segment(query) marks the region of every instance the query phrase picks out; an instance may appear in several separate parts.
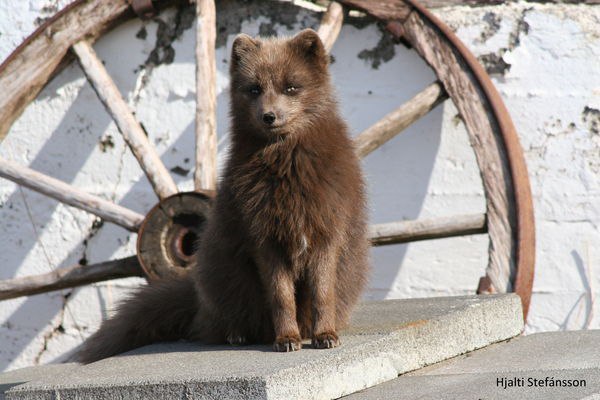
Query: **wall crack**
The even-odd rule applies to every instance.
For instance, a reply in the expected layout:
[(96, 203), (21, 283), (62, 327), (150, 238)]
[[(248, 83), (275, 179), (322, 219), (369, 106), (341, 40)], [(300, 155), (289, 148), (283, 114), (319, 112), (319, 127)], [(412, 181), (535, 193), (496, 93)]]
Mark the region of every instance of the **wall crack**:
[[(64, 320), (65, 313), (67, 306), (67, 300), (71, 295), (73, 291), (69, 291), (62, 294), (62, 306), (60, 310), (57, 324), (53, 326), (49, 331), (44, 334), (42, 341), (42, 347), (35, 356), (33, 361), (34, 365), (40, 365), (41, 360), (44, 354), (47, 352), (49, 344), (51, 340), (60, 335), (65, 333), (66, 331), (63, 324)], [(79, 330), (78, 326), (77, 328), (78, 332)]]

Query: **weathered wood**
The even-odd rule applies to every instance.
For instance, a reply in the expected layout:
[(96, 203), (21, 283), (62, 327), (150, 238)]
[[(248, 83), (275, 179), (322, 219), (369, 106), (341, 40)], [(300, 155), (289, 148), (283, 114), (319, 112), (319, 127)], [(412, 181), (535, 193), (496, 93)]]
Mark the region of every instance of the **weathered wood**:
[(96, 2), (77, 0), (39, 28), (20, 45), (0, 66), (0, 86), (3, 94), (0, 98), (0, 142), (2, 141), (13, 123), (49, 80), (72, 44), (80, 40), (85, 36), (92, 37), (97, 37), (116, 20), (126, 13), (129, 7), (127, 0), (108, 0)]
[(116, 85), (111, 78), (89, 42), (84, 40), (74, 44), (72, 47), (86, 76), (119, 129), (129, 147), (137, 159), (159, 198), (163, 199), (178, 192), (176, 185), (155, 149), (150, 143), (143, 129), (130, 110), (127, 104), (121, 95)]
[(496, 5), (504, 3), (509, 1), (499, 0), (423, 0), (419, 2), (427, 8), (437, 8), (451, 6), (477, 6), (492, 5)]
[(105, 220), (119, 225), (131, 231), (136, 232), (144, 218), (142, 215), (96, 196), (89, 194), (61, 181), (0, 157), (0, 176), (38, 192), (53, 198), (61, 202), (86, 211), (98, 216)]
[(149, 279), (155, 279), (186, 275), (196, 260), (195, 253), (203, 229), (211, 208), (214, 195), (204, 192), (186, 192), (178, 194), (162, 201), (150, 210), (138, 232), (137, 247), (137, 253), (140, 264)]
[(322, 18), (318, 33), (322, 41), (327, 52), (330, 52), (340, 32), (343, 22), (344, 13), (343, 8), (338, 2), (332, 1), (329, 5), (325, 13)]
[[(117, 23), (134, 17), (128, 0), (75, 0), (43, 23), (14, 50), (0, 65), (0, 86), (3, 94), (0, 98), (0, 143), (4, 139), (10, 128), (26, 107), (36, 96), (57, 71), (69, 61), (69, 57), (65, 57), (72, 45), (84, 38), (92, 42)], [(178, 0), (161, 0), (154, 3), (154, 8), (161, 9), (173, 4)]]
[(386, 0), (382, 1), (364, 0), (337, 0), (341, 3), (351, 8), (367, 12), (373, 16), (384, 21), (402, 21), (406, 19), (413, 8), (402, 0)]
[(430, 64), (452, 98), (465, 123), (481, 174), (486, 197), (486, 212), (488, 220), (488, 230), (490, 238), (489, 263), (486, 272), (496, 292), (513, 291), (513, 280), (516, 273), (516, 240), (513, 229), (516, 225), (514, 194), (511, 174), (508, 168), (508, 162), (504, 146), (498, 139), (497, 125), (488, 100), (482, 95), (481, 88), (473, 76), (461, 67), (460, 56), (440, 34), (439, 30), (424, 20), (418, 12), (413, 12), (404, 23), (404, 36), (421, 56)]
[(155, 10), (151, 0), (130, 0), (130, 3), (133, 9), (137, 16), (144, 20), (151, 18), (155, 14), (156, 10)]
[(447, 217), (409, 221), (403, 221), (371, 225), (369, 233), (369, 238), (373, 246), (377, 246), (418, 241), (423, 240), (444, 238), (483, 233), (487, 232), (486, 217), (484, 214), (473, 214), (469, 215), (462, 215), (451, 217)]
[[(488, 6), (513, 3), (513, 0), (422, 0), (418, 2), (427, 8), (436, 8), (454, 6)], [(600, 4), (600, 0), (552, 0), (551, 3), (566, 4), (584, 4), (591, 5)], [(548, 3), (548, 0), (529, 0), (530, 3)]]
[[(33, 33), (0, 67), (0, 85), (7, 96), (0, 96), (0, 141), (27, 104), (35, 97), (43, 86), (56, 71), (69, 47), (83, 38), (94, 40), (106, 28), (132, 14), (127, 12), (127, 0), (76, 0)], [(440, 36), (442, 42), (456, 50), (456, 58), (443, 61), (447, 63), (458, 62), (472, 79), (471, 73), (482, 86), (474, 92), (450, 92), (455, 100), (463, 96), (482, 96), (482, 91), (489, 101), (484, 107), (492, 107), (491, 114), (500, 115), (491, 125), (498, 124), (501, 128), (503, 137), (496, 137), (497, 142), (505, 144), (515, 189), (517, 225), (507, 229), (516, 231), (518, 245), (516, 257), (518, 268), (514, 287), (521, 296), (526, 312), (529, 301), (533, 276), (534, 252), (535, 243), (531, 199), (523, 157), (513, 128), (506, 130), (506, 118), (511, 126), (510, 118), (500, 117), (506, 111), (493, 86), (475, 59), (458, 40), (452, 40), (453, 33), (426, 10), (410, 0), (384, 0), (375, 2), (367, 0), (338, 0), (343, 4), (366, 11), (387, 23), (387, 29), (400, 36), (409, 25), (402, 25), (413, 9), (418, 9), (433, 33)], [(169, 0), (154, 0), (155, 7), (163, 7)], [(446, 76), (442, 83), (447, 86), (447, 80), (454, 78)], [(595, 0), (582, 0), (583, 3), (598, 2)], [(511, 182), (500, 182), (501, 185), (511, 185)], [(438, 0), (422, 0), (427, 3)], [(502, 207), (501, 201), (494, 206)], [(407, 39), (414, 35), (409, 32)], [(469, 131), (473, 128), (467, 125)], [(507, 198), (509, 202), (515, 199)]]
[[(402, 0), (380, 0), (376, 1), (370, 0), (337, 0), (362, 11), (366, 11), (375, 16), (375, 6), (378, 10), (377, 17), (385, 21), (394, 20), (401, 20), (404, 18), (398, 18), (403, 16), (402, 5), (397, 5)], [(491, 6), (505, 4), (510, 4), (514, 0), (420, 0), (419, 3), (428, 9), (432, 9), (444, 7), (461, 6), (469, 6), (473, 7), (486, 6)], [(600, 4), (600, 0), (552, 0), (551, 3), (564, 4), (580, 4), (593, 5)], [(548, 3), (548, 0), (529, 0), (528, 3)], [(404, 3), (404, 6), (408, 8), (410, 6)], [(388, 3), (383, 5), (377, 3)], [(325, 2), (318, 2), (320, 4)]]
[(32, 295), (41, 293), (84, 285), (97, 282), (135, 276), (145, 276), (135, 256), (122, 259), (90, 265), (76, 265), (69, 267), (57, 269), (45, 274), (29, 276), (0, 281), (0, 300), (4, 300), (24, 296)]
[(439, 82), (434, 82), (408, 101), (395, 110), (388, 114), (375, 124), (361, 133), (354, 139), (357, 153), (361, 158), (364, 157), (391, 139), (433, 109), (437, 105), (448, 98), (446, 93)]
[(214, 0), (196, 0), (197, 27), (196, 36), (196, 164), (194, 176), (196, 190), (207, 189), (212, 190), (216, 188), (217, 173), (216, 169), (217, 147), (216, 118), (216, 68), (215, 53), (216, 31), (216, 14)]
[[(490, 259), (483, 282), (489, 283), (486, 292), (514, 290), (521, 297), (525, 320), (529, 309), (535, 266), (535, 231), (533, 203), (527, 170), (523, 153), (516, 130), (504, 103), (488, 75), (474, 56), (450, 29), (421, 5), (411, 0), (405, 0), (416, 9), (404, 25), (405, 35), (434, 70), (455, 102), (467, 127), (480, 169), (486, 194), (490, 244)], [(489, 129), (479, 123), (479, 119), (487, 117)], [(445, 47), (452, 50), (452, 58), (447, 51), (440, 51)], [(443, 67), (448, 64), (455, 65), (454, 70)], [(472, 113), (477, 107), (481, 108), (477, 114)], [(499, 282), (509, 282), (505, 285), (498, 286)], [(463, 74), (457, 73), (460, 68)]]

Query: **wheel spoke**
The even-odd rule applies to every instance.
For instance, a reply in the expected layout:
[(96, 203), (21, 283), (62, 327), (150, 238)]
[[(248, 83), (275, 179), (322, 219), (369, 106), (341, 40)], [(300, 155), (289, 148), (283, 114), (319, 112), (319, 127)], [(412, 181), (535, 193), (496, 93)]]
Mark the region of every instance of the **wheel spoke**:
[(72, 48), (78, 58), (80, 64), (90, 83), (94, 88), (100, 99), (115, 122), (124, 139), (132, 151), (149, 180), (159, 198), (163, 199), (178, 192), (175, 182), (174, 182), (156, 151), (149, 141), (143, 129), (132, 113), (119, 91), (92, 47), (87, 41), (83, 40), (73, 45)]
[(57, 269), (49, 273), (5, 280), (0, 281), (0, 300), (4, 300), (24, 296), (37, 294), (55, 290), (79, 286), (102, 281), (135, 276), (145, 276), (139, 264), (136, 256), (86, 266), (78, 265)]
[(409, 221), (403, 221), (380, 224), (375, 224), (370, 227), (369, 238), (373, 246), (377, 246), (431, 239), (445, 238), (472, 234), (487, 233), (486, 214), (472, 214), (470, 215), (461, 215), (453, 217), (447, 217), (432, 219), (428, 219)]
[(197, 22), (196, 45), (196, 164), (194, 176), (195, 190), (208, 189), (213, 191), (216, 187), (216, 166), (217, 146), (216, 123), (216, 70), (215, 53), (216, 31), (216, 16), (214, 0), (197, 0), (196, 4)]
[(448, 98), (448, 96), (439, 82), (434, 82), (408, 101), (395, 110), (388, 114), (375, 124), (358, 135), (355, 139), (357, 153), (361, 158), (364, 157), (394, 137), (413, 123), (433, 109), (437, 105)]
[(321, 21), (318, 33), (322, 41), (327, 52), (330, 52), (340, 32), (343, 21), (343, 7), (338, 2), (333, 1), (329, 5)]
[(89, 194), (61, 181), (10, 161), (0, 158), (0, 176), (72, 206), (84, 210), (100, 217), (105, 220), (119, 225), (131, 231), (136, 232), (144, 218), (142, 215), (96, 196)]

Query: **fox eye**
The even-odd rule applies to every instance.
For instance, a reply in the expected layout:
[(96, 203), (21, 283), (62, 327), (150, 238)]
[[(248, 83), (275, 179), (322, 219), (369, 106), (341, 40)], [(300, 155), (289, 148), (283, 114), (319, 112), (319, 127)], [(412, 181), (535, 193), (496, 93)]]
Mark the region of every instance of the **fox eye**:
[(294, 85), (288, 85), (285, 89), (285, 93), (288, 94), (295, 94), (299, 91), (299, 87)]
[(255, 96), (260, 94), (261, 93), (261, 89), (260, 86), (256, 85), (255, 85), (248, 87), (248, 91), (251, 95), (255, 95)]

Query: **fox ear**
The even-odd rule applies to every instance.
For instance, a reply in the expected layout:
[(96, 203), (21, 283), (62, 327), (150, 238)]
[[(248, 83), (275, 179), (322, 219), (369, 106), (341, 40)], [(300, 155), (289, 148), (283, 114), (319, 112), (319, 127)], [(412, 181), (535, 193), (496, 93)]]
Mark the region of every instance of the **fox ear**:
[(260, 42), (254, 39), (248, 35), (242, 33), (237, 36), (234, 41), (232, 47), (231, 59), (232, 61), (231, 66), (233, 67), (242, 62), (245, 57), (249, 54), (256, 50), (260, 46)]
[(290, 42), (290, 45), (303, 54), (307, 58), (317, 62), (320, 65), (324, 67), (328, 65), (329, 58), (322, 42), (318, 34), (313, 29), (304, 29), (293, 37)]

